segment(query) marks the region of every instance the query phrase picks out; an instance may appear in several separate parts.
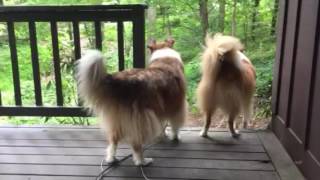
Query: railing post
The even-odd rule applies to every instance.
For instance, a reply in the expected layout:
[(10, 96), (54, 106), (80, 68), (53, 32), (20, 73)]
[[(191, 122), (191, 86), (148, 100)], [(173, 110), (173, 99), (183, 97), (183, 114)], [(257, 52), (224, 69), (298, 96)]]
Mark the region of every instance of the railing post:
[(142, 8), (137, 12), (137, 16), (136, 17), (133, 21), (133, 66), (136, 68), (144, 68), (145, 66), (145, 17), (144, 8)]

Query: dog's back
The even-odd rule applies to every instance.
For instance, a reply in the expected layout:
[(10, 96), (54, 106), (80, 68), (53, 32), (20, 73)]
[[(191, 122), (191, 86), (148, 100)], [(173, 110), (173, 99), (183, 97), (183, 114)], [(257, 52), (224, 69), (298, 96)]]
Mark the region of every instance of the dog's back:
[(183, 65), (175, 59), (171, 58), (165, 58), (151, 63), (147, 69), (133, 69), (116, 73), (112, 75), (107, 75), (104, 80), (103, 85), (104, 92), (102, 97), (105, 103), (110, 103), (110, 107), (116, 104), (119, 106), (131, 107), (134, 103), (138, 109), (143, 110), (148, 109), (154, 111), (158, 117), (167, 117), (179, 110), (184, 102), (185, 96), (185, 83), (183, 71)]

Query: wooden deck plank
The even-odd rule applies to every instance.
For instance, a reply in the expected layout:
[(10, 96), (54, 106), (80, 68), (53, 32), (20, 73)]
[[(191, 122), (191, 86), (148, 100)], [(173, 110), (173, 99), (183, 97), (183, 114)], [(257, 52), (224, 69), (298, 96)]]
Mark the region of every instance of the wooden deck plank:
[[(154, 158), (154, 163), (149, 167), (144, 168), (148, 178), (160, 180), (163, 179), (206, 179), (247, 180), (251, 179), (258, 180), (280, 180), (278, 172), (273, 165), (274, 160), (269, 157), (270, 153), (261, 140), (261, 134), (246, 132), (238, 139), (232, 139), (228, 131), (209, 132), (209, 138), (203, 138), (198, 136), (199, 131), (195, 129), (181, 131), (181, 138), (179, 143), (175, 143), (165, 139), (154, 145), (144, 153), (145, 156)], [(100, 164), (105, 155), (105, 150), (107, 143), (104, 136), (99, 129), (90, 127), (90, 128), (42, 128), (38, 127), (36, 128), (0, 128), (0, 179), (16, 180), (29, 179), (40, 180), (62, 179), (79, 180), (92, 179), (100, 173)], [(105, 179), (126, 180), (130, 179), (137, 180), (142, 178), (140, 169), (134, 166), (131, 159), (129, 159), (110, 171)], [(131, 148), (127, 145), (121, 144), (116, 152), (119, 159), (131, 154)]]
[[(32, 129), (24, 128), (17, 130), (17, 127), (12, 129), (6, 130), (1, 129), (0, 134), (0, 140), (13, 140), (11, 139), (19, 140), (63, 140), (65, 141), (70, 140), (74, 141), (75, 140), (102, 141), (106, 141), (104, 135), (96, 129), (77, 129), (75, 132), (75, 129), (60, 130), (54, 130), (50, 129), (46, 130)], [(260, 144), (260, 143), (255, 133), (243, 133), (239, 139), (234, 139), (231, 137), (229, 132), (209, 132), (209, 138), (203, 138), (198, 136), (198, 131), (183, 131), (179, 134), (181, 134), (181, 141), (185, 143), (206, 143), (213, 144), (211, 143), (218, 144)]]
[[(194, 179), (212, 179), (219, 180), (217, 179), (230, 180), (252, 180), (250, 179), (257, 180), (278, 180), (279, 178), (275, 172), (261, 171), (247, 171), (227, 170), (205, 169), (200, 169), (178, 168), (159, 168), (146, 167), (144, 170), (147, 177), (154, 178), (171, 178)], [(132, 177), (139, 177), (140, 169), (136, 168), (120, 167), (115, 169), (108, 174), (109, 176)]]
[[(180, 145), (172, 144), (156, 144), (152, 146), (148, 149), (157, 150), (170, 150), (193, 151), (207, 151), (212, 152), (216, 151), (221, 152), (265, 152), (264, 149), (261, 145), (254, 145), (250, 146), (244, 145), (225, 145), (203, 144), (199, 144), (195, 145), (191, 144), (178, 144)], [(82, 147), (68, 147), (60, 146), (56, 147), (44, 146), (1, 146), (0, 149), (0, 153), (20, 152), (24, 152), (28, 151), (38, 153), (48, 150), (49, 151), (68, 151), (66, 152), (75, 151), (88, 152), (94, 153), (104, 151), (105, 147), (106, 146), (96, 147), (87, 147), (83, 145)], [(122, 146), (117, 149), (130, 149), (130, 148), (126, 146)], [(63, 149), (64, 150), (59, 150), (59, 149)]]
[[(65, 176), (41, 176), (23, 175), (0, 175), (0, 179), (3, 180), (94, 180), (94, 178), (83, 177)], [(105, 177), (101, 180), (146, 180), (143, 178), (133, 178), (115, 177)], [(167, 179), (157, 178), (151, 178), (154, 180), (176, 180), (178, 179), (165, 178)], [(178, 180), (182, 180), (184, 179), (180, 179)]]
[[(0, 145), (7, 145), (24, 144), (28, 143), (39, 144), (48, 144), (48, 142), (51, 144), (61, 143), (65, 143), (66, 145), (78, 143), (84, 144), (85, 143), (101, 144), (105, 144), (106, 140), (98, 135), (93, 135), (91, 132), (90, 135), (86, 136), (85, 139), (74, 139), (72, 138), (78, 135), (66, 136), (65, 134), (64, 136), (60, 135), (54, 139), (51, 138), (50, 135), (44, 134), (38, 138), (27, 134), (20, 135), (24, 138), (15, 137), (11, 134), (10, 137), (4, 135), (0, 136)], [(230, 137), (225, 133), (209, 133), (210, 138), (203, 138), (198, 136), (198, 133), (190, 133), (186, 134), (182, 134), (180, 140), (180, 141), (184, 143), (203, 144), (247, 144), (251, 145), (260, 144), (259, 139), (252, 134), (243, 134), (241, 138), (237, 139)], [(77, 142), (79, 141), (93, 141), (91, 142)]]
[[(243, 179), (275, 180), (277, 179), (277, 173), (273, 171), (261, 171), (227, 170), (214, 169), (192, 168), (171, 168), (149, 167), (144, 168), (146, 175), (150, 178), (171, 178), (194, 179), (224, 179), (228, 180)], [(11, 164), (3, 164), (0, 170), (0, 174), (13, 174), (30, 175), (67, 176), (76, 176), (93, 177), (97, 176), (100, 172), (100, 166), (90, 166), (52, 165), (33, 165)], [(139, 167), (132, 167), (120, 166), (113, 169), (106, 175), (113, 177), (117, 177), (138, 178), (142, 177)]]
[[(3, 180), (94, 180), (94, 178), (83, 177), (65, 176), (48, 176), (30, 175), (0, 175), (0, 179)], [(114, 177), (104, 177), (103, 180), (146, 180), (143, 178), (132, 178)], [(154, 178), (152, 179), (159, 180), (177, 180), (175, 179), (162, 179)]]
[[(258, 170), (273, 171), (274, 169), (270, 161), (262, 161), (228, 160), (220, 160), (204, 159), (200, 159), (174, 158), (154, 158), (153, 156), (154, 160), (154, 164), (151, 166), (158, 167), (177, 167), (200, 168), (228, 169), (247, 170)], [(19, 156), (0, 156), (0, 163), (5, 164), (29, 164), (60, 165), (78, 165), (99, 166), (101, 162), (104, 158), (103, 156), (42, 156), (25, 156), (27, 155)], [(134, 166), (131, 159), (121, 164), (124, 166)]]
[[(67, 147), (84, 147), (82, 146), (89, 147), (105, 147), (108, 143), (104, 140), (68, 140), (54, 139), (50, 140), (46, 139), (45, 140), (39, 139), (0, 139), (0, 146), (31, 146), (36, 147), (34, 146), (56, 147), (60, 146)], [(186, 136), (182, 138), (181, 137), (180, 143), (187, 144), (210, 144), (231, 145), (244, 145), (242, 144), (248, 145), (246, 146), (255, 145), (261, 145), (257, 143), (251, 143), (247, 141), (249, 143), (244, 143), (245, 141), (246, 140), (236, 142), (236, 140), (231, 140), (227, 139), (223, 140), (211, 140), (203, 138), (191, 136)], [(173, 143), (168, 140), (163, 140), (160, 142), (167, 144), (171, 144)]]
[[(221, 152), (217, 152), (195, 151), (187, 151), (165, 150), (146, 150), (144, 154), (146, 157), (161, 158), (175, 158), (198, 159), (222, 160), (231, 160), (254, 161), (261, 161), (265, 162), (270, 160), (266, 153), (253, 153)], [(78, 158), (76, 157), (82, 158), (99, 157), (101, 160), (104, 156), (105, 151), (101, 154), (69, 154), (65, 153), (57, 154), (45, 154), (47, 153), (42, 154), (38, 153), (39, 154), (33, 154), (27, 153), (19, 154), (15, 152), (10, 153), (12, 154), (0, 154), (0, 163), (18, 163), (18, 160), (22, 159), (25, 161), (28, 159), (32, 159), (32, 161), (36, 161), (36, 159), (47, 158), (59, 158), (60, 156), (66, 159), (71, 158)], [(121, 151), (117, 151), (117, 156), (122, 157), (127, 155), (132, 152), (129, 150), (123, 150)]]
[[(244, 161), (226, 160), (222, 160), (192, 159), (188, 159), (166, 158), (156, 158), (155, 157), (154, 162), (150, 167), (158, 167), (179, 168), (183, 168), (216, 169), (238, 170), (250, 170), (273, 171), (274, 169), (271, 163), (271, 162), (251, 161)], [(121, 164), (124, 166), (134, 166), (132, 160), (128, 160)]]

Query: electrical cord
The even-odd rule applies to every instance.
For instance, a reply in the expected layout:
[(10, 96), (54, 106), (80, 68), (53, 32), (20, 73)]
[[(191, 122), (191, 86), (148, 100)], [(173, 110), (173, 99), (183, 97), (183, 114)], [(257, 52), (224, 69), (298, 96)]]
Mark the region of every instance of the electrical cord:
[[(101, 172), (97, 175), (96, 180), (102, 180), (104, 176), (112, 170), (112, 168), (116, 167), (116, 166), (121, 164), (122, 162), (126, 160), (132, 156), (132, 154), (130, 154), (124, 157), (119, 160), (118, 160), (114, 163), (110, 164), (109, 166), (104, 169), (103, 168), (103, 163), (105, 160), (103, 159), (100, 164)], [(144, 171), (143, 166), (140, 166), (140, 170), (142, 175), (145, 180), (151, 180), (146, 175)], [(143, 152), (151, 147), (156, 144), (157, 144), (157, 142), (155, 143), (150, 144), (143, 148)], [(166, 124), (162, 132), (165, 133), (166, 128), (168, 124)]]
[[(130, 154), (126, 156), (109, 165), (104, 170), (103, 167), (102, 168), (103, 164), (103, 163), (105, 160), (103, 159), (100, 164), (101, 172), (97, 175), (96, 180), (102, 180), (104, 176), (105, 175), (111, 171), (113, 167), (117, 167), (116, 166), (121, 164), (122, 162), (126, 160), (132, 156), (132, 154)], [(145, 174), (143, 170), (143, 166), (140, 166), (140, 168), (142, 175), (143, 176), (145, 180), (150, 180)], [(148, 144), (144, 149), (143, 147), (143, 152), (148, 149), (152, 146), (158, 143)]]
[(126, 160), (132, 156), (132, 154), (130, 154), (126, 156), (109, 165), (108, 166), (107, 168), (103, 169), (103, 162), (105, 161), (104, 159), (102, 160), (100, 165), (101, 171), (98, 175), (97, 174), (96, 180), (102, 180), (105, 174), (109, 173), (113, 167), (118, 166), (116, 165), (120, 165), (120, 163)]
[(148, 178), (145, 174), (142, 166), (140, 166), (141, 173), (145, 180), (152, 180)]

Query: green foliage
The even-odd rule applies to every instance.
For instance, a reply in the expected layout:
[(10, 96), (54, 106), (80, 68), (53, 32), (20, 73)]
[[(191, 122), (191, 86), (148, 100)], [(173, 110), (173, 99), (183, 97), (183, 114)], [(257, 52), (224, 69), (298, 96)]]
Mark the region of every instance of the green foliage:
[[(200, 79), (200, 54), (202, 50), (203, 39), (199, 11), (199, 0), (89, 0), (77, 0), (4, 0), (5, 5), (49, 5), (104, 4), (146, 3), (149, 7), (146, 14), (146, 32), (147, 40), (154, 39), (164, 40), (168, 37), (174, 37), (176, 41), (175, 47), (181, 54), (185, 64), (185, 72), (188, 84), (187, 98), (191, 112), (197, 113), (195, 90)], [(272, 29), (271, 22), (274, 15), (273, 10), (274, 0), (261, 0), (259, 5), (255, 10), (253, 0), (243, 0), (237, 2), (236, 31), (236, 36), (240, 38), (246, 47), (246, 53), (256, 67), (257, 75), (256, 103), (258, 108), (255, 115), (265, 117), (271, 114), (270, 106), (272, 75), (272, 70), (275, 53), (275, 35), (270, 33)], [(78, 104), (78, 100), (74, 78), (74, 65), (75, 61), (71, 23), (58, 22), (59, 46), (64, 103), (68, 106), (74, 106)], [(56, 102), (55, 91), (55, 81), (52, 57), (50, 30), (50, 24), (45, 22), (36, 23), (41, 79), (41, 86), (44, 104), (50, 106), (55, 106)], [(27, 23), (21, 23), (15, 23), (20, 77), (23, 105), (34, 105), (34, 90), (31, 61)], [(13, 83), (6, 25), (0, 23), (0, 89), (3, 105), (14, 105)], [(111, 73), (118, 71), (117, 27), (115, 23), (105, 22), (103, 26), (103, 50), (107, 63), (107, 71)], [(39, 124), (43, 123), (58, 124), (96, 124), (95, 118), (35, 118), (31, 117), (21, 118), (10, 117), (3, 120), (7, 123), (22, 124)], [(82, 51), (93, 48), (95, 44), (93, 22), (80, 22), (80, 31)], [(132, 68), (132, 24), (124, 22), (125, 54), (125, 68)], [(208, 32), (216, 33), (218, 31), (219, 5), (217, 0), (208, 0), (208, 17), (209, 27)], [(226, 11), (224, 21), (224, 34), (232, 34), (232, 0), (226, 0)], [(256, 10), (256, 21), (251, 20)]]

